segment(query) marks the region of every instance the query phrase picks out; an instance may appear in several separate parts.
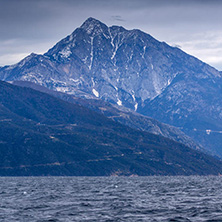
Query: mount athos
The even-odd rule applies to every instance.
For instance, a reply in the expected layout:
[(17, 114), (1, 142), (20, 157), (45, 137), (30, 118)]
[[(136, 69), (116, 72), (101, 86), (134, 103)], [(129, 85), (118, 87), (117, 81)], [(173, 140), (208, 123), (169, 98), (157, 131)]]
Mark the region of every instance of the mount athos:
[[(123, 124), (135, 129), (125, 135), (126, 142), (137, 130), (147, 131), (144, 123), (149, 119), (160, 131), (164, 128), (168, 133), (152, 132), (173, 139), (172, 143), (163, 142), (166, 146), (171, 145), (179, 141), (190, 147), (196, 157), (200, 154), (194, 148), (203, 149), (222, 157), (222, 140), (221, 136), (222, 126), (222, 109), (221, 105), (222, 95), (222, 76), (221, 72), (192, 56), (187, 54), (177, 47), (172, 47), (166, 43), (158, 41), (148, 34), (136, 29), (128, 30), (120, 26), (108, 26), (93, 18), (88, 18), (83, 24), (72, 33), (60, 41), (43, 55), (31, 54), (15, 65), (0, 67), (0, 80), (25, 87), (38, 88), (42, 87), (48, 88), (50, 94), (65, 100), (76, 100), (71, 103), (81, 103), (69, 105), (75, 108), (81, 106), (85, 113), (93, 112), (92, 116), (105, 122), (106, 131), (111, 124), (115, 132), (115, 127), (123, 129)], [(50, 123), (49, 117), (45, 118), (41, 112), (41, 118), (30, 117), (30, 121), (40, 121), (45, 120), (46, 125)], [(112, 109), (118, 110), (118, 120), (121, 124), (107, 121), (110, 119), (115, 120)], [(93, 150), (84, 150), (84, 157), (94, 159)], [(56, 140), (57, 143), (65, 143), (68, 148), (72, 139), (65, 138), (64, 140)], [(146, 170), (147, 174), (166, 173), (164, 166), (161, 171)], [(59, 124), (70, 124), (72, 123), (61, 118)], [(145, 169), (146, 165), (141, 165), (137, 173), (142, 175), (141, 169)], [(36, 101), (32, 99), (30, 104), (32, 112)], [(179, 174), (183, 171), (173, 170), (168, 174)], [(135, 145), (138, 140), (135, 138), (130, 142), (125, 143)], [(192, 174), (200, 171), (192, 172), (184, 167), (186, 174)], [(101, 145), (102, 138), (98, 136), (97, 147)], [(99, 155), (99, 159), (104, 159), (103, 149)], [(107, 109), (107, 105), (112, 107), (109, 113), (103, 111)], [(13, 92), (22, 91), (17, 85)], [(144, 141), (147, 134), (140, 131)], [(28, 93), (33, 96), (37, 91), (33, 90)], [(124, 168), (128, 174), (133, 173), (128, 168)], [(112, 174), (110, 170), (106, 170), (105, 175)], [(157, 155), (156, 161), (164, 161)], [(174, 157), (170, 160), (178, 162), (173, 164), (180, 164)], [(9, 90), (9, 85), (0, 84)], [(40, 94), (42, 98), (49, 98), (44, 94)], [(72, 175), (71, 170), (66, 169), (69, 175)], [(62, 105), (68, 103), (63, 101), (58, 103)], [(52, 129), (47, 129), (49, 137)], [(118, 162), (118, 166), (122, 166), (123, 162)], [(125, 123), (129, 117), (130, 124)], [(36, 127), (33, 133), (37, 133), (38, 129)], [(83, 131), (89, 133), (87, 127)], [(61, 175), (66, 171), (62, 168)], [(121, 149), (116, 152), (121, 155)], [(69, 98), (64, 95), (69, 93)], [(123, 114), (128, 118), (123, 119)], [(119, 134), (112, 137), (118, 138)], [(120, 142), (117, 147), (122, 147)], [(15, 108), (10, 107), (11, 112)], [(21, 113), (15, 113), (21, 117)], [(135, 152), (141, 152), (139, 148)], [(9, 107), (4, 104), (5, 109)], [(69, 107), (67, 113), (71, 112)], [(52, 90), (60, 93), (53, 93)], [(105, 172), (101, 171), (100, 176)], [(176, 133), (172, 137), (172, 132)], [(74, 175), (79, 175), (76, 171)], [(143, 146), (139, 143), (138, 147)], [(116, 164), (111, 163), (112, 167)], [(56, 162), (56, 158), (52, 160)]]

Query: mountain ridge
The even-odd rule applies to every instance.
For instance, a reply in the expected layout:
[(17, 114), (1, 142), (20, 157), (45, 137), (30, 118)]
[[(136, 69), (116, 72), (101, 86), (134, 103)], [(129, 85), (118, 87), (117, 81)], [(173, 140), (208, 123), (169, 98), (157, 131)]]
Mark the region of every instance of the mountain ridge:
[(222, 170), (222, 162), (210, 156), (193, 149), (187, 147), (180, 143), (152, 134), (135, 130), (113, 121), (104, 116), (79, 105), (69, 103), (44, 93), (29, 88), (16, 86), (0, 81), (0, 149), (1, 153), (0, 158), (0, 176), (56, 176), (60, 175), (73, 176), (100, 176), (121, 175), (128, 176), (134, 174), (143, 176), (148, 175), (218, 175)]
[[(121, 27), (115, 26), (109, 27), (95, 19), (89, 18), (81, 27), (76, 29), (72, 34), (63, 39), (50, 49), (43, 55), (38, 55), (32, 54), (14, 66), (9, 66), (1, 68), (0, 73), (0, 79), (7, 81), (21, 80), (34, 82), (54, 90), (82, 97), (91, 97), (100, 98), (106, 101), (125, 107), (129, 108), (139, 113), (149, 116), (165, 123), (173, 125), (179, 128), (198, 143), (210, 150), (222, 156), (222, 140), (219, 133), (215, 143), (212, 138), (205, 132), (222, 131), (221, 95), (221, 72), (194, 57), (189, 55), (176, 47), (172, 47), (163, 42), (156, 40), (151, 36), (139, 30), (127, 30)], [(194, 125), (194, 118), (197, 118)], [(162, 113), (166, 113), (165, 117)]]
[(166, 125), (157, 121), (157, 120), (144, 116), (138, 113), (134, 112), (129, 109), (115, 105), (109, 103), (97, 98), (93, 98), (84, 99), (63, 93), (61, 92), (53, 91), (49, 89), (31, 82), (19, 81), (15, 81), (11, 83), (18, 86), (33, 88), (32, 89), (43, 92), (49, 94), (66, 101), (83, 106), (97, 112), (102, 114), (109, 118), (122, 124), (141, 131), (146, 131), (158, 135), (160, 135), (178, 142), (182, 143), (191, 148), (200, 150), (203, 152), (207, 152), (203, 148), (198, 145), (188, 137), (184, 134), (180, 130), (169, 125)]

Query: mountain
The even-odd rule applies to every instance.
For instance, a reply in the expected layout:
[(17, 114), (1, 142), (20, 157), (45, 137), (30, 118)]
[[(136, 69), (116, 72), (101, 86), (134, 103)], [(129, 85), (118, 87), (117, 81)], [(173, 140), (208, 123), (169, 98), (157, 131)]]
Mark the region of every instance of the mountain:
[(129, 108), (142, 114), (147, 115), (165, 123), (178, 127), (189, 136), (207, 149), (213, 151), (222, 157), (222, 141), (221, 134), (222, 128), (221, 99), (221, 73), (212, 67), (189, 55), (176, 47), (172, 47), (164, 42), (159, 42), (151, 36), (139, 30), (127, 30), (122, 27), (116, 26), (109, 27), (95, 19), (89, 18), (78, 28), (70, 35), (63, 39), (47, 52), (43, 55), (31, 54), (20, 62), (12, 66), (7, 66), (0, 69), (0, 79), (7, 81), (21, 80), (34, 82), (54, 90), (74, 95), (88, 98), (97, 97), (117, 105)]
[(131, 108), (136, 109), (147, 100), (152, 100), (164, 91), (173, 80), (177, 76), (182, 73), (192, 72), (196, 72), (199, 68), (204, 69), (213, 76), (221, 76), (216, 70), (206, 65), (193, 57), (186, 54), (179, 49), (171, 47), (163, 42), (159, 42), (149, 35), (139, 30), (127, 30), (122, 27), (115, 26), (109, 27), (95, 19), (90, 18), (85, 21), (81, 27), (76, 29), (73, 33), (59, 42), (51, 49), (43, 55), (37, 55), (33, 53), (17, 64), (3, 68), (0, 74), (1, 79), (6, 81), (19, 80), (26, 80), (35, 82), (54, 90), (75, 94), (77, 89), (108, 101)]
[(163, 137), (129, 128), (99, 114), (79, 105), (69, 103), (44, 93), (28, 88), (15, 86), (4, 82), (0, 82), (0, 161), (0, 176), (46, 175), (74, 175), (97, 176), (120, 175), (189, 175), (194, 174), (205, 175), (222, 173), (222, 162), (210, 156)]
[(177, 128), (160, 122), (156, 120), (140, 114), (133, 111), (122, 106), (115, 105), (97, 98), (89, 98), (88, 94), (86, 99), (80, 98), (75, 96), (60, 92), (51, 90), (47, 88), (28, 81), (14, 81), (13, 84), (18, 86), (27, 87), (49, 94), (66, 101), (83, 106), (104, 115), (109, 118), (122, 124), (126, 125), (130, 127), (138, 130), (145, 131), (158, 135), (160, 135), (178, 142), (182, 143), (191, 148), (196, 149), (200, 149), (204, 152), (207, 152), (203, 148), (198, 145), (190, 138)]
[(222, 156), (222, 105), (222, 78), (219, 76), (215, 77), (209, 76), (204, 73), (197, 72), (192, 75), (182, 74), (176, 77), (169, 88), (168, 88), (154, 100), (147, 102), (143, 108), (141, 108), (140, 112), (151, 117), (156, 118), (160, 121), (176, 126), (192, 138), (198, 143)]

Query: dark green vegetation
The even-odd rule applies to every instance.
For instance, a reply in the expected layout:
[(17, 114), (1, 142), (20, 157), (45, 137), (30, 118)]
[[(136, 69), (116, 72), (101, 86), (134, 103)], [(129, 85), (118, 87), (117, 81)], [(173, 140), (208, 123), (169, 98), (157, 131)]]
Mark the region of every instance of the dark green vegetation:
[(87, 175), (94, 176), (123, 175), (130, 175), (134, 174), (143, 175), (186, 175), (197, 174), (202, 175), (222, 173), (222, 163), (212, 157), (160, 136), (132, 129), (111, 120), (102, 115), (92, 111), (84, 107), (66, 102), (43, 93), (27, 88), (18, 87), (4, 82), (0, 82), (0, 176), (41, 175)]

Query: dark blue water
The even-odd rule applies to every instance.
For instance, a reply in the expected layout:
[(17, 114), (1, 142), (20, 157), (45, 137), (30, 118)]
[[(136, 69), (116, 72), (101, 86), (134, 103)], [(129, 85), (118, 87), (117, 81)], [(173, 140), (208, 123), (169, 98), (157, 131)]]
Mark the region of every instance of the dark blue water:
[(137, 221), (222, 221), (222, 177), (136, 177), (132, 178), (122, 177), (40, 177), (29, 178), (25, 177), (15, 178), (2, 178), (0, 180), (0, 221), (21, 221), (23, 222), (38, 221), (124, 221), (128, 222)]

